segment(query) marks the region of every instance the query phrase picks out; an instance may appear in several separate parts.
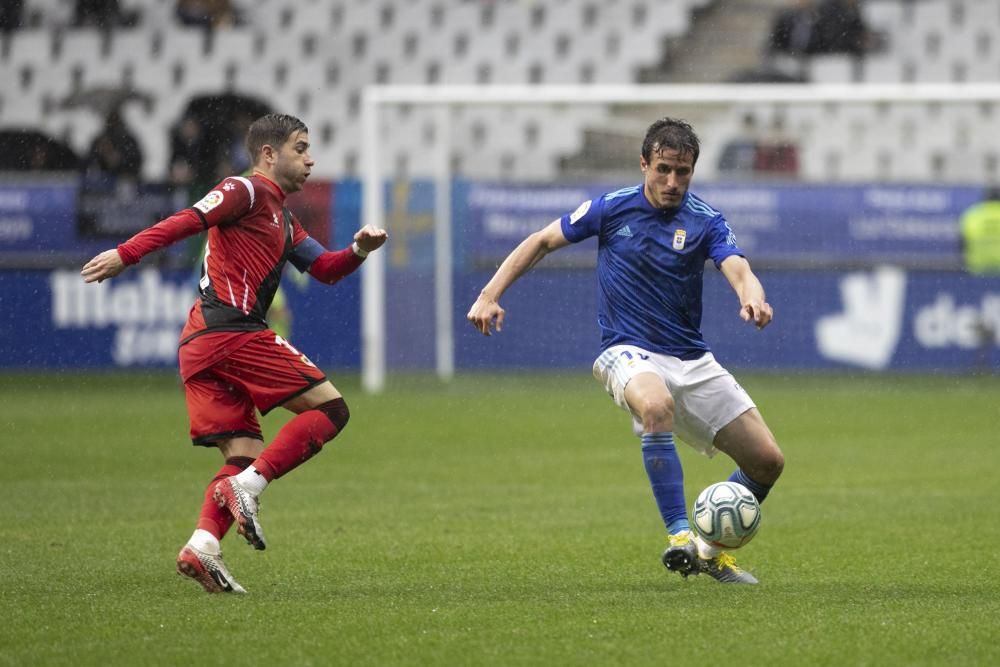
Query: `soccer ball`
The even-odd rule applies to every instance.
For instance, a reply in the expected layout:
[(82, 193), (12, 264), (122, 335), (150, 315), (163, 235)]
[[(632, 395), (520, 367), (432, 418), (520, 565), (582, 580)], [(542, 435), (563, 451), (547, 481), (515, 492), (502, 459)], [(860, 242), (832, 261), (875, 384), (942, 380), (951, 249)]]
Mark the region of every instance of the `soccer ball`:
[(695, 502), (693, 510), (693, 528), (707, 542), (716, 547), (728, 549), (736, 549), (748, 543), (755, 535), (760, 525), (761, 515), (759, 504), (753, 494), (743, 485), (729, 481), (724, 481), (709, 486), (700, 493)]

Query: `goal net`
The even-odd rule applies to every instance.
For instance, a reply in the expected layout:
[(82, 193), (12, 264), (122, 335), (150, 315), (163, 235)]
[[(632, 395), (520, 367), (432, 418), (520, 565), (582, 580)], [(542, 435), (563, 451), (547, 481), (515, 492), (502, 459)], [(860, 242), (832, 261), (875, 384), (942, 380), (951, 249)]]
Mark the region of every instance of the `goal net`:
[(666, 115), (691, 121), (703, 144), (692, 189), (725, 212), (754, 265), (786, 270), (834, 270), (890, 264), (922, 270), (954, 271), (962, 267), (956, 225), (958, 214), (1000, 178), (1000, 84), (840, 84), (730, 85), (562, 86), (372, 86), (362, 96), (363, 222), (390, 230), (386, 251), (372, 254), (362, 271), (362, 380), (366, 391), (380, 392), (391, 372), (432, 371), (445, 380), (461, 369), (575, 367), (597, 348), (592, 330), (582, 342), (569, 333), (593, 316), (594, 281), (566, 279), (595, 265), (594, 245), (560, 251), (533, 270), (543, 276), (507, 292), (522, 310), (510, 310), (503, 343), (483, 345), (463, 316), (500, 261), (523, 237), (599, 193), (641, 182), (638, 155), (647, 126)]

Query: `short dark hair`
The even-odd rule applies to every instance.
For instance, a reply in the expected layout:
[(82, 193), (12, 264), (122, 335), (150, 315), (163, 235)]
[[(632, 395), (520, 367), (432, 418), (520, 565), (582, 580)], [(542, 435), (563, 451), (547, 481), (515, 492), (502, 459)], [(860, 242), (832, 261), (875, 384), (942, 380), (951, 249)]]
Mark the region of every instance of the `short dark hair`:
[(648, 164), (652, 161), (653, 153), (666, 149), (677, 150), (681, 155), (688, 154), (692, 155), (692, 164), (696, 164), (700, 151), (700, 142), (691, 125), (683, 120), (668, 117), (664, 117), (654, 122), (648, 129), (642, 145), (641, 155)]
[(251, 163), (255, 164), (265, 144), (278, 147), (284, 144), (293, 133), (300, 131), (308, 132), (308, 128), (303, 121), (293, 116), (285, 114), (275, 114), (271, 113), (263, 116), (254, 121), (248, 129), (246, 137), (246, 147), (250, 155)]

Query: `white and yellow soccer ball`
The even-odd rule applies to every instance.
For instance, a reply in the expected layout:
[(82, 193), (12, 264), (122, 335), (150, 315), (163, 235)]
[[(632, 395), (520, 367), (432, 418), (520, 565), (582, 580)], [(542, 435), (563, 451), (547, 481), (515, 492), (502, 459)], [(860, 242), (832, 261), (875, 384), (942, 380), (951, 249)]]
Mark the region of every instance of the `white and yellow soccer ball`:
[(742, 485), (731, 481), (725, 481), (710, 485), (700, 493), (694, 504), (692, 516), (694, 530), (709, 544), (722, 549), (736, 549), (748, 543), (757, 533), (762, 518), (759, 503), (749, 489)]

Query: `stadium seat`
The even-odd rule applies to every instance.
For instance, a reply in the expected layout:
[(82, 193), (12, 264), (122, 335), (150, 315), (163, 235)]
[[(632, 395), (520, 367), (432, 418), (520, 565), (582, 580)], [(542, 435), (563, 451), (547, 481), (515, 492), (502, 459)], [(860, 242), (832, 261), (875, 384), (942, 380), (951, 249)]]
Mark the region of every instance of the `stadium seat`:
[(849, 83), (855, 80), (855, 60), (852, 56), (839, 54), (812, 57), (808, 64), (808, 79), (818, 83)]

